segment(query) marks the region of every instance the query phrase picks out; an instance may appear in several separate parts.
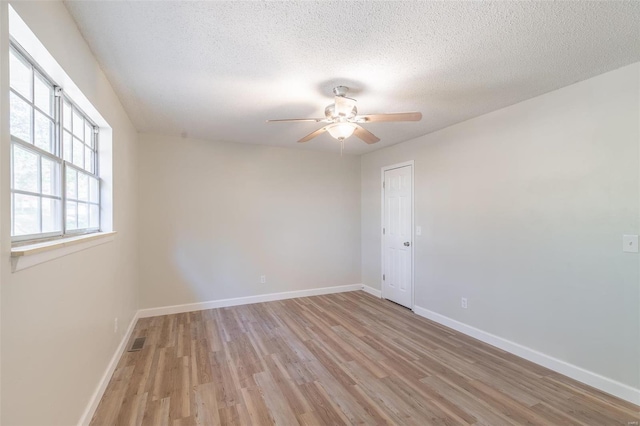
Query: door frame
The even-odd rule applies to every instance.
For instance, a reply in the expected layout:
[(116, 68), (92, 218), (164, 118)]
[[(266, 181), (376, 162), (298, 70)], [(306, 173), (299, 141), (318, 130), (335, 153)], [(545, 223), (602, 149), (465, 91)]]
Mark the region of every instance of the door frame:
[(384, 186), (385, 178), (385, 172), (390, 170), (397, 169), (402, 167), (411, 166), (411, 177), (412, 181), (411, 202), (411, 261), (411, 304), (410, 309), (414, 312), (415, 287), (414, 283), (415, 269), (414, 251), (415, 243), (414, 209), (415, 201), (415, 164), (414, 160), (407, 161), (386, 166), (381, 167), (381, 180), (380, 184), (381, 194), (381, 226), (379, 231), (381, 236), (381, 270), (380, 274), (381, 294), (381, 298), (385, 299), (384, 292), (384, 285), (383, 274), (385, 274), (384, 241), (385, 239), (382, 231), (385, 226), (385, 190)]

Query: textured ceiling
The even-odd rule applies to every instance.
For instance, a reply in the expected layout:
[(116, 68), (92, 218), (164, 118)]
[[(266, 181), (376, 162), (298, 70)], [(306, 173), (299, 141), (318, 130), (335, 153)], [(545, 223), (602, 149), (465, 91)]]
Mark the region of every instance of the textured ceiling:
[(266, 119), (323, 116), (324, 107), (332, 102), (331, 88), (339, 84), (352, 87), (361, 114), (420, 110), (425, 118), (418, 123), (375, 123), (364, 125), (382, 139), (371, 147), (353, 137), (345, 142), (345, 151), (356, 155), (404, 141), (640, 60), (640, 2), (516, 2), (292, 2), (66, 1), (66, 5), (109, 78), (138, 130), (213, 140), (339, 151), (338, 143), (325, 134), (303, 145), (295, 141), (322, 125), (313, 123), (293, 124), (265, 124)]

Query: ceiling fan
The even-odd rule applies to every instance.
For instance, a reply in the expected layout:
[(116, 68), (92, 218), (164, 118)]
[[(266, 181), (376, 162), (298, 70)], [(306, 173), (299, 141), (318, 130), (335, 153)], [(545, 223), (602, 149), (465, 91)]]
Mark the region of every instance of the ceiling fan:
[(329, 105), (325, 108), (325, 118), (312, 118), (267, 120), (267, 122), (315, 122), (330, 123), (325, 126), (305, 136), (297, 141), (300, 143), (306, 142), (328, 131), (330, 135), (339, 141), (342, 142), (350, 136), (354, 135), (368, 144), (377, 143), (380, 139), (360, 125), (365, 123), (378, 122), (419, 121), (422, 117), (421, 112), (413, 112), (378, 114), (358, 115), (357, 105), (357, 101), (346, 96), (349, 88), (345, 86), (338, 86), (333, 89), (335, 96), (334, 103)]

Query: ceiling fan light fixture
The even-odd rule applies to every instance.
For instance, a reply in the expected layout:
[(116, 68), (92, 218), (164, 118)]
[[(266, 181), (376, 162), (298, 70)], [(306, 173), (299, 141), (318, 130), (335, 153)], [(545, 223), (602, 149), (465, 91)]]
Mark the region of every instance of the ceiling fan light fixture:
[(297, 141), (301, 143), (307, 142), (323, 133), (327, 132), (334, 138), (341, 142), (342, 147), (344, 144), (344, 140), (354, 135), (369, 145), (380, 141), (380, 139), (369, 131), (357, 123), (382, 122), (415, 121), (420, 121), (422, 117), (421, 112), (409, 112), (378, 114), (358, 115), (357, 101), (346, 96), (348, 89), (346, 86), (339, 86), (334, 89), (334, 103), (329, 105), (325, 109), (325, 118), (288, 119), (270, 120), (266, 122), (317, 122), (330, 123), (327, 125), (314, 131)]
[(338, 140), (343, 140), (349, 137), (354, 133), (355, 129), (353, 125), (349, 123), (337, 123), (327, 127), (327, 131), (329, 132), (332, 137)]

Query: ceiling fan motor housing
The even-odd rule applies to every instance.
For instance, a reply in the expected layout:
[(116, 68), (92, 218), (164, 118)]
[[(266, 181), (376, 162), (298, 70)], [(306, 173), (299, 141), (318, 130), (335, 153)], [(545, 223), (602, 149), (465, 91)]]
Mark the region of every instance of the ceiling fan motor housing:
[(355, 105), (352, 109), (347, 115), (341, 115), (337, 113), (335, 108), (335, 104), (329, 104), (325, 109), (325, 114), (326, 118), (336, 122), (352, 120), (357, 114), (357, 108)]

